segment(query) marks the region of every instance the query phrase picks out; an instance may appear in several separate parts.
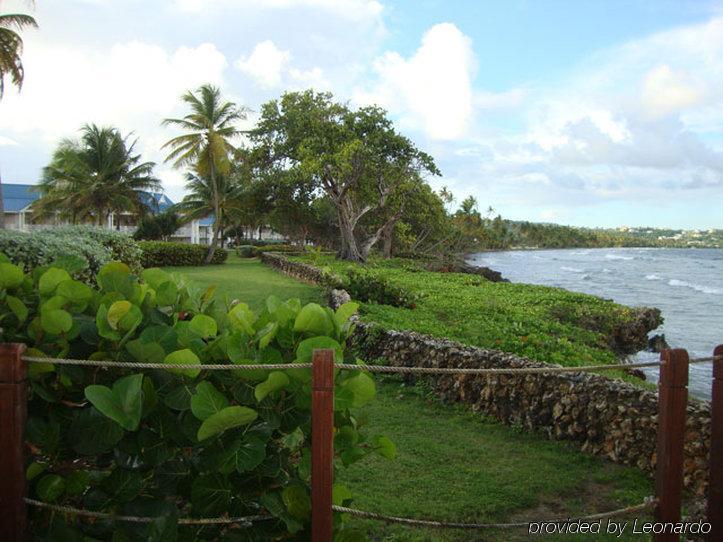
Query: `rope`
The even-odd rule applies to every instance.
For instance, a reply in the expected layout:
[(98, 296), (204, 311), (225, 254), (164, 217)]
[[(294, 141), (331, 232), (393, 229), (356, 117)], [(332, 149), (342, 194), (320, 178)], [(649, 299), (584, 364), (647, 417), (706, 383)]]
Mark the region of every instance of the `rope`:
[[(153, 517), (146, 517), (117, 515), (105, 512), (97, 512), (66, 506), (47, 503), (28, 498), (23, 499), (29, 505), (54, 511), (81, 516), (119, 521), (138, 523), (149, 523), (157, 519)], [(254, 516), (234, 517), (200, 518), (181, 518), (177, 521), (179, 525), (214, 525), (243, 524), (247, 526), (251, 526), (252, 522), (273, 519), (271, 516), (259, 515)]]
[(245, 364), (241, 365), (229, 364), (181, 364), (159, 363), (133, 362), (121, 362), (102, 360), (86, 360), (55, 358), (49, 358), (26, 356), (22, 356), (24, 361), (32, 363), (50, 363), (60, 365), (68, 365), (91, 366), (111, 368), (153, 369), (172, 370), (182, 369), (219, 370), (257, 370), (308, 369), (312, 367), (312, 363), (267, 364)]
[(383, 366), (359, 364), (355, 365), (349, 364), (335, 364), (335, 367), (342, 369), (359, 370), (382, 373), (411, 373), (434, 374), (472, 374), (476, 375), (493, 374), (529, 374), (575, 372), (622, 369), (631, 368), (660, 366), (662, 362), (646, 362), (642, 363), (567, 367), (552, 366), (548, 367), (492, 368), (450, 368), (428, 367), (411, 367)]
[[(406, 367), (359, 364), (334, 364), (334, 368), (346, 370), (360, 370), (379, 373), (459, 374), (471, 374), (475, 375), (496, 374), (529, 374), (583, 372), (625, 369), (661, 366), (661, 361), (646, 362), (566, 367), (557, 366), (537, 367), (477, 368)], [(232, 364), (177, 364), (134, 362), (121, 362), (102, 360), (86, 360), (22, 356), (24, 361), (32, 363), (50, 363), (60, 365), (94, 366), (108, 368), (152, 369), (171, 370), (183, 369), (216, 370), (264, 370), (309, 369), (314, 366), (310, 363), (262, 364), (236, 365)], [(690, 359), (689, 363), (703, 363), (723, 359), (723, 355)]]
[[(343, 513), (347, 513), (362, 518), (382, 521), (390, 523), (397, 523), (419, 527), (478, 530), (485, 529), (501, 529), (528, 528), (531, 522), (501, 523), (460, 523), (389, 516), (377, 513), (334, 505), (332, 510)], [(650, 509), (658, 503), (654, 497), (646, 497), (643, 503), (607, 512), (572, 518), (543, 520), (547, 523), (562, 523), (572, 521), (590, 521), (618, 516)]]

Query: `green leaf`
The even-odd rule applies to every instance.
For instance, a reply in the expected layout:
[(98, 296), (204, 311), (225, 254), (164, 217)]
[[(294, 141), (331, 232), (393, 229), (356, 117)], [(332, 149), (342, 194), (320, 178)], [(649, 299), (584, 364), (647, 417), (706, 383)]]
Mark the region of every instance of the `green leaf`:
[(341, 361), (343, 358), (343, 347), (335, 340), (329, 337), (321, 336), (317, 336), (306, 339), (300, 342), (296, 351), (296, 363), (308, 363), (312, 362), (313, 355), (313, 351), (317, 349), (331, 349), (335, 351), (335, 361)]
[(328, 335), (333, 332), (334, 326), (327, 313), (321, 306), (315, 303), (309, 303), (302, 308), (295, 319), (294, 331), (317, 335)]
[(83, 305), (88, 303), (92, 299), (93, 295), (92, 289), (82, 282), (74, 280), (67, 280), (58, 284), (56, 294), (64, 297), (69, 300), (75, 305)]
[(121, 300), (113, 303), (108, 310), (107, 315), (107, 319), (110, 326), (113, 330), (117, 330), (126, 333), (136, 328), (141, 323), (143, 316), (140, 308), (125, 300)]
[(28, 315), (28, 310), (26, 306), (19, 298), (12, 296), (8, 295), (6, 298), (6, 302), (13, 313), (16, 317), (21, 324), (27, 319)]
[(159, 268), (149, 268), (143, 270), (141, 274), (141, 278), (154, 289), (157, 289), (158, 286), (163, 283), (172, 280), (171, 275)]
[(397, 452), (396, 445), (388, 438), (384, 436), (380, 436), (376, 438), (376, 444), (377, 448), (375, 450), (378, 454), (387, 459), (395, 459)]
[(130, 274), (130, 268), (125, 263), (119, 262), (110, 262), (101, 267), (98, 273), (98, 277), (104, 277), (114, 273), (118, 273), (126, 275)]
[[(168, 364), (183, 365), (191, 365), (200, 364), (200, 360), (192, 350), (188, 349), (183, 349), (172, 352), (165, 357), (163, 362)], [(200, 373), (200, 369), (175, 369), (171, 371), (177, 374), (194, 378)]]
[(266, 457), (266, 446), (265, 442), (257, 437), (247, 435), (242, 438), (236, 440), (219, 454), (219, 463), (218, 470), (227, 474), (235, 470), (240, 473), (251, 471), (260, 465)]
[(216, 321), (212, 317), (201, 314), (197, 314), (190, 320), (190, 329), (203, 338), (208, 338), (216, 336), (218, 329)]
[(63, 269), (51, 267), (40, 278), (38, 286), (41, 295), (48, 296), (53, 294), (60, 283), (68, 280), (72, 280), (68, 272)]
[(65, 481), (61, 476), (53, 474), (49, 474), (40, 479), (36, 488), (37, 494), (41, 501), (50, 503), (54, 502), (64, 494), (66, 487)]
[(26, 470), (26, 480), (31, 481), (43, 472), (44, 472), (47, 467), (46, 465), (36, 462), (32, 462)]
[(279, 328), (278, 322), (271, 322), (265, 326), (258, 332), (259, 342), (259, 349), (265, 349), (270, 343), (276, 335)]
[(104, 304), (99, 306), (96, 316), (96, 325), (98, 333), (101, 337), (115, 341), (120, 341), (121, 337), (120, 333), (110, 327), (107, 318), (108, 309)]
[(311, 509), (311, 502), (308, 494), (305, 488), (300, 485), (296, 484), (287, 486), (282, 492), (282, 500), (288, 511), (293, 517), (304, 521), (310, 517)]
[(193, 508), (194, 515), (203, 516), (213, 516), (227, 512), (231, 497), (232, 492), (230, 484), (226, 477), (218, 474), (199, 475), (193, 482), (191, 488), (191, 501)]
[(243, 331), (250, 336), (254, 336), (254, 329), (253, 325), (256, 321), (256, 316), (245, 303), (238, 303), (229, 311), (228, 316), (230, 322), (234, 327)]
[(71, 314), (64, 310), (61, 309), (41, 310), (41, 325), (44, 331), (53, 335), (58, 335), (69, 332), (73, 325), (73, 320)]
[(102, 483), (101, 488), (115, 499), (121, 502), (129, 502), (136, 498), (140, 493), (143, 485), (143, 476), (138, 472), (119, 468), (115, 468), (107, 478)]
[(344, 501), (353, 498), (352, 492), (344, 485), (339, 483), (333, 485), (332, 490), (332, 503), (338, 506), (342, 506)]
[(190, 387), (184, 384), (174, 389), (164, 396), (163, 401), (168, 407), (174, 410), (183, 411), (190, 409), (191, 401), (193, 395)]
[(303, 528), (303, 524), (289, 514), (280, 494), (276, 492), (274, 493), (266, 493), (260, 496), (259, 501), (266, 509), (273, 516), (283, 520), (289, 533), (295, 533), (299, 531)]
[(222, 393), (218, 391), (212, 383), (203, 381), (196, 386), (196, 392), (191, 399), (191, 411), (198, 419), (202, 421), (219, 412), (229, 406), (229, 401)]
[(121, 378), (114, 383), (112, 390), (103, 385), (93, 385), (85, 387), (85, 397), (105, 416), (115, 421), (126, 430), (135, 431), (140, 423), (142, 408), (142, 395), (141, 391), (143, 378), (142, 373)]
[(144, 342), (140, 339), (136, 339), (126, 343), (126, 348), (136, 361), (143, 362), (160, 363), (165, 357), (166, 353), (162, 346), (156, 342)]
[(236, 427), (249, 424), (257, 418), (258, 414), (255, 410), (246, 407), (238, 406), (227, 407), (204, 420), (197, 433), (197, 439), (201, 441)]
[(351, 302), (352, 301), (342, 304), (336, 311), (334, 317), (338, 327), (341, 328), (348, 321), (350, 317), (357, 313), (359, 307), (359, 303)]
[(290, 382), (287, 375), (280, 371), (274, 371), (269, 374), (266, 380), (255, 387), (254, 394), (257, 401), (260, 402), (271, 393), (279, 390), (287, 386)]
[(81, 455), (94, 456), (105, 452), (111, 449), (122, 439), (125, 431), (116, 423), (102, 414), (95, 408), (83, 408), (75, 421), (71, 425), (68, 441), (72, 444), (72, 448)]
[(156, 301), (159, 306), (170, 306), (176, 303), (178, 296), (178, 289), (175, 283), (171, 281), (167, 281), (160, 284), (156, 290)]
[(4, 288), (8, 289), (17, 287), (21, 285), (24, 279), (23, 269), (16, 265), (9, 263), (0, 263), (0, 288)]
[(70, 496), (77, 496), (83, 494), (90, 484), (90, 476), (87, 470), (74, 470), (66, 477), (66, 493)]
[(351, 395), (351, 399), (349, 407), (358, 408), (365, 405), (375, 397), (376, 389), (374, 381), (370, 376), (362, 372), (343, 381), (339, 386), (341, 392), (345, 392)]

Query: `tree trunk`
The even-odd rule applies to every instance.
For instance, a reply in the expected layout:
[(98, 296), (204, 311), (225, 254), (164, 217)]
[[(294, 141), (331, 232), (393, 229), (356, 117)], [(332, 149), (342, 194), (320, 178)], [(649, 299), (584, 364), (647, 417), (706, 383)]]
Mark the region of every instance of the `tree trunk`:
[(382, 231), (382, 236), (383, 244), (382, 251), (384, 259), (388, 259), (392, 258), (392, 253), (394, 233), (395, 226), (397, 221), (396, 220), (387, 224), (386, 224)]
[(216, 183), (216, 178), (214, 168), (212, 165), (210, 175), (213, 194), (214, 214), (214, 220), (212, 237), (212, 241), (208, 249), (205, 261), (206, 264), (211, 263), (218, 243), (218, 236), (220, 229), (221, 223), (220, 204), (218, 191), (218, 187)]
[(2, 188), (2, 184), (1, 175), (0, 177), (0, 229), (5, 229), (5, 219), (4, 204)]
[(341, 239), (341, 247), (338, 255), (339, 259), (361, 262), (363, 262), (364, 258), (358, 247), (354, 233), (355, 220), (352, 216), (350, 206), (346, 204), (337, 205), (337, 209)]

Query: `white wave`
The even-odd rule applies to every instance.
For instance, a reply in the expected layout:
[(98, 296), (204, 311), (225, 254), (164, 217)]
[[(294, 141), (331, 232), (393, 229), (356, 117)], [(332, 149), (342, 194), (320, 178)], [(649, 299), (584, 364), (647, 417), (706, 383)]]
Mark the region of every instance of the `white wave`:
[(569, 254), (573, 255), (586, 255), (590, 254), (590, 251), (574, 251)]
[(635, 258), (632, 256), (624, 256), (612, 254), (607, 254), (606, 253), (605, 258), (611, 260), (632, 260)]
[(644, 277), (648, 280), (662, 280), (660, 276), (654, 273), (652, 274), (647, 275)]
[(602, 272), (606, 273), (610, 273), (612, 272), (611, 270), (607, 268), (603, 268)]
[(580, 273), (584, 272), (584, 270), (579, 268), (564, 266), (563, 265), (560, 269), (564, 271), (567, 271), (576, 273)]
[(719, 295), (723, 295), (723, 289), (706, 286), (695, 284), (680, 280), (676, 279), (672, 279), (668, 281), (668, 285), (673, 286), (687, 287), (700, 292), (708, 294)]

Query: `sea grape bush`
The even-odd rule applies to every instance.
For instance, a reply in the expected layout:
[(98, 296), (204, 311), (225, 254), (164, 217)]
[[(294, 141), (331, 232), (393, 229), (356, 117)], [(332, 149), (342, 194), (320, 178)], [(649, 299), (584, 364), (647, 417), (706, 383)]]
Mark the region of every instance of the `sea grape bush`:
[[(180, 242), (152, 241), (139, 241), (138, 243), (143, 252), (142, 259), (142, 264), (144, 268), (170, 266), (193, 266), (204, 265), (207, 252), (207, 247), (202, 245), (196, 245)], [(213, 254), (212, 264), (220, 264), (226, 261), (228, 255), (226, 250), (219, 248)]]
[(353, 298), (361, 301), (411, 309), (416, 306), (419, 296), (411, 291), (392, 283), (380, 273), (353, 267), (349, 267), (346, 271), (342, 282), (343, 286)]
[[(357, 363), (343, 347), (354, 326), (350, 319), (358, 306), (349, 302), (335, 311), (312, 303), (302, 306), (296, 298), (285, 301), (270, 297), (261, 313), (254, 313), (246, 304), (217, 297), (214, 286), (202, 289), (158, 268), (144, 269), (139, 278), (120, 262), (107, 263), (97, 275), (97, 289), (74, 279), (64, 268), (51, 267), (30, 275), (0, 256), (0, 340), (25, 342), (30, 356), (167, 363), (172, 370), (105, 369), (44, 363), (30, 363), (29, 415), (26, 439), (32, 457), (27, 468), (31, 496), (43, 501), (120, 514), (154, 517), (150, 524), (105, 521), (67, 521), (63, 515), (32, 509), (32, 533), (40, 540), (112, 540), (116, 542), (150, 540), (308, 540), (310, 513), (310, 433), (311, 373), (308, 369), (206, 371), (183, 366), (202, 363), (252, 364), (310, 362), (314, 348), (333, 348), (338, 362)], [(337, 371), (335, 401), (335, 469), (351, 464), (371, 454), (394, 458), (395, 446), (387, 437), (367, 434), (363, 418), (353, 413), (375, 397), (373, 378), (359, 370)], [(254, 523), (254, 527), (177, 526), (178, 517), (246, 516), (268, 513), (273, 519)], [(363, 535), (345, 527), (341, 516), (334, 518), (337, 540), (362, 540)], [(335, 504), (351, 504), (350, 489), (337, 483), (333, 491)]]

